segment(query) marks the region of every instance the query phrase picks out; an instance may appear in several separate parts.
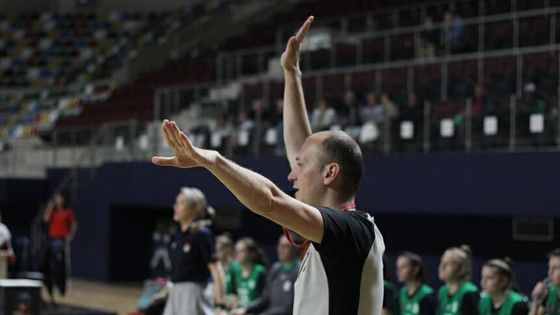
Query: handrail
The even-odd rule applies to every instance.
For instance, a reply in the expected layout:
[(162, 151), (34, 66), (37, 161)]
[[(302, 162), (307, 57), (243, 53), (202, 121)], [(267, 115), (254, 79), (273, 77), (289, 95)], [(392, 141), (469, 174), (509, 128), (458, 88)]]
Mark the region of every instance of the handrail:
[(95, 135), (91, 138), (87, 149), (83, 150), (81, 154), (78, 158), (72, 169), (68, 171), (66, 175), (58, 185), (54, 191), (54, 195), (55, 194), (59, 193), (64, 190), (72, 178), (77, 174), (78, 170), (82, 163), (88, 155), (92, 154), (95, 149), (94, 145), (98, 142), (105, 133), (108, 128), (109, 124), (107, 123), (102, 124), (100, 129), (98, 129)]

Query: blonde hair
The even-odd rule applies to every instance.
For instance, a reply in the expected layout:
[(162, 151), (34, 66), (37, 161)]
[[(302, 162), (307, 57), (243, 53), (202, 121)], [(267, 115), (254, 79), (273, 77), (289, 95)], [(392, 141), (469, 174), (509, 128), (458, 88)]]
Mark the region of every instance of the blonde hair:
[(193, 223), (191, 223), (191, 228), (193, 232), (199, 231), (206, 227), (211, 226), (215, 218), (216, 213), (213, 207), (207, 205), (206, 196), (198, 188), (192, 187), (182, 187), (179, 192), (185, 196), (190, 206), (199, 206), (199, 213), (197, 217)]
[(494, 259), (490, 260), (484, 264), (484, 266), (491, 267), (495, 269), (498, 275), (507, 279), (507, 284), (506, 289), (511, 289), (518, 292), (518, 287), (516, 281), (515, 273), (513, 269), (513, 260), (509, 257), (505, 257), (502, 259)]
[(448, 248), (445, 252), (447, 253), (451, 253), (457, 261), (462, 268), (464, 268), (465, 272), (463, 274), (459, 275), (461, 280), (469, 281), (471, 276), (472, 270), (472, 251), (469, 245), (464, 244), (460, 246)]

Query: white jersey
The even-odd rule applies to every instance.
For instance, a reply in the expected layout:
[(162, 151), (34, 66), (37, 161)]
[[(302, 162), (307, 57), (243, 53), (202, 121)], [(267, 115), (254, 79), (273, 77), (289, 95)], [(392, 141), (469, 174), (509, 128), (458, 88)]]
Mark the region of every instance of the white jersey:
[(337, 209), (318, 207), (324, 221), (324, 233), (321, 244), (312, 243), (302, 261), (298, 278), (295, 285), (294, 315), (377, 315), (381, 314), (383, 298), (383, 267), (382, 258), (385, 248), (383, 238), (370, 215), (364, 212), (356, 211), (342, 211)]
[(5, 245), (3, 244), (8, 243), (8, 248), (12, 247), (11, 246), (11, 234), (9, 230), (5, 224), (1, 223), (0, 224), (0, 246)]

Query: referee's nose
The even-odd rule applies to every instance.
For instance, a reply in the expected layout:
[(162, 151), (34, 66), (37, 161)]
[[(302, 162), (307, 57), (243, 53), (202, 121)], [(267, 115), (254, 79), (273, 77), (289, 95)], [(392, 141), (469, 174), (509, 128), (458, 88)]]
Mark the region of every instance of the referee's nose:
[(295, 182), (297, 180), (297, 176), (295, 171), (292, 169), (290, 173), (288, 175), (288, 180), (291, 182)]

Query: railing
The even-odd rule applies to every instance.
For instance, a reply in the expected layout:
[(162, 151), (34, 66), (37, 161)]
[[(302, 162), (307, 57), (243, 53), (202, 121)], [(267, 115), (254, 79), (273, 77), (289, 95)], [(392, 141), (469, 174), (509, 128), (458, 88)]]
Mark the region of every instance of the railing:
[[(464, 59), (477, 57), (482, 58), (490, 51), (510, 50), (516, 52), (524, 47), (548, 45), (552, 47), (557, 43), (556, 24), (557, 15), (560, 11), (560, 7), (549, 7), (547, 2), (545, 8), (470, 18), (462, 21), (466, 34), (465, 38), (472, 43), (465, 48), (456, 50), (449, 46), (449, 41), (445, 41), (440, 50), (433, 58), (427, 58), (422, 61), (443, 60), (454, 58)], [(339, 23), (333, 27), (331, 22), (329, 30), (334, 36), (334, 46), (328, 50), (328, 64), (318, 68), (313, 66), (311, 61), (313, 52), (304, 52), (302, 58), (302, 69), (307, 73), (311, 74), (313, 70), (324, 71), (343, 68), (361, 68), (365, 65), (381, 64), (385, 67), (392, 67), (403, 61), (421, 62), (417, 46), (421, 33), (428, 31), (437, 33), (449, 31), (449, 27), (442, 23), (433, 23), (432, 29), (428, 30), (422, 25), (401, 27), (385, 30), (379, 30), (365, 29), (360, 32), (351, 32), (343, 26), (348, 23)], [(284, 28), (279, 28), (277, 32), (277, 42), (274, 46), (224, 53), (216, 60), (217, 82), (223, 82), (241, 78), (247, 75), (255, 75), (262, 74), (267, 68), (267, 63), (270, 56), (279, 56), (284, 48), (286, 38)], [(531, 41), (527, 41), (527, 36), (520, 34), (520, 24), (533, 22), (540, 18), (547, 26), (548, 34), (539, 40), (533, 37)], [(495, 43), (489, 41), (486, 30), (504, 22), (511, 22), (505, 28), (505, 35), (510, 37), (511, 41)], [(355, 53), (349, 65), (341, 65), (337, 60), (336, 49), (338, 44), (353, 47)], [(391, 43), (398, 41), (410, 41), (410, 49), (404, 49), (392, 50)], [(380, 47), (376, 49), (377, 55), (370, 50), (365, 50), (364, 45), (368, 44)], [(295, 29), (290, 26), (290, 34)], [(346, 17), (339, 20), (351, 19)], [(541, 39), (546, 37), (546, 42)]]

